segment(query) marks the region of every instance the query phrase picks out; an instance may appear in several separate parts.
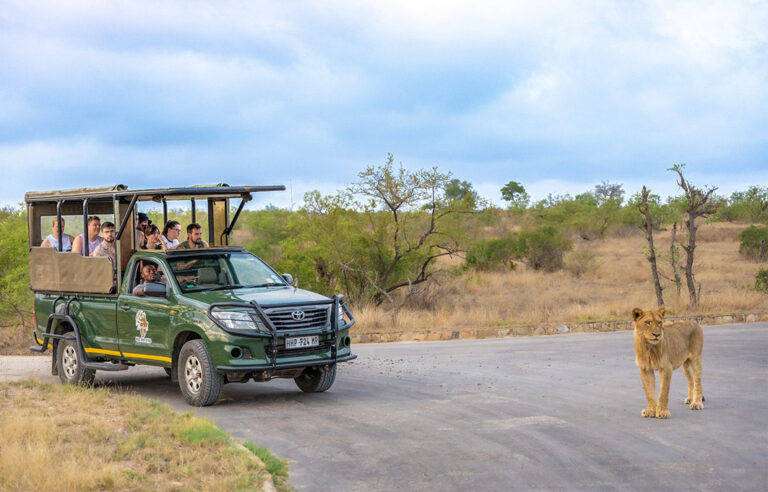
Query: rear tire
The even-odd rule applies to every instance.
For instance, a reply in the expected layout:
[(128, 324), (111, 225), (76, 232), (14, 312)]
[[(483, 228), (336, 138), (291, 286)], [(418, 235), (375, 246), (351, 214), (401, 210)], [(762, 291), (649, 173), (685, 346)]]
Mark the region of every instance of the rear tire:
[(224, 382), (224, 377), (216, 371), (207, 348), (203, 340), (195, 339), (186, 342), (179, 353), (178, 366), (178, 378), (181, 391), (188, 403), (195, 406), (208, 406), (216, 403), (220, 398)]
[(75, 340), (62, 339), (58, 343), (56, 352), (58, 375), (63, 384), (88, 385), (92, 384), (95, 378), (95, 370), (85, 368), (84, 361), (80, 360)]
[(304, 392), (323, 392), (329, 389), (334, 383), (336, 375), (336, 365), (334, 365), (327, 371), (316, 368), (306, 368), (299, 377), (294, 378), (294, 380), (299, 389)]

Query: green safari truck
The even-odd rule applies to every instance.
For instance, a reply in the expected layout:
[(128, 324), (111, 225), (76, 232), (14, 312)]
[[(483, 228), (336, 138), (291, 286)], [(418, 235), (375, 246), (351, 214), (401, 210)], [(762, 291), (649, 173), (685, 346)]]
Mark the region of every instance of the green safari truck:
[[(220, 185), (140, 190), (131, 190), (119, 185), (111, 187), (47, 192), (26, 193), (29, 224), (31, 288), (34, 292), (35, 327), (33, 352), (52, 351), (52, 373), (68, 384), (92, 383), (96, 371), (120, 371), (135, 365), (150, 365), (164, 368), (190, 405), (205, 406), (218, 402), (224, 383), (256, 381), (263, 382), (276, 378), (293, 378), (300, 391), (321, 392), (329, 389), (335, 380), (338, 364), (357, 358), (351, 351), (350, 329), (356, 321), (340, 294), (330, 298), (295, 287), (291, 274), (280, 274), (247, 250), (229, 244), (230, 236), (245, 203), (257, 192), (285, 190), (283, 186), (236, 186)], [(182, 200), (191, 202), (192, 222), (196, 222), (197, 202), (207, 202), (208, 249), (138, 250), (137, 202), (151, 200), (162, 204), (164, 222), (167, 222), (167, 201)], [(115, 222), (115, 256), (89, 256), (89, 243), (81, 237), (82, 253), (67, 252), (64, 227), (54, 227), (53, 247), (41, 247), (44, 223), (66, 224), (66, 218), (82, 217), (84, 231), (95, 214)], [(240, 199), (239, 207), (230, 219), (230, 200)], [(155, 271), (155, 280), (147, 281), (146, 270)]]

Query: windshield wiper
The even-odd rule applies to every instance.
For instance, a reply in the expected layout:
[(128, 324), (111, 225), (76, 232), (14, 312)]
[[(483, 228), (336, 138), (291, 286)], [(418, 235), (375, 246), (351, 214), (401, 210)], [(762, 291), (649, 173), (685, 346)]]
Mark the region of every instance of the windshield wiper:
[(271, 283), (266, 283), (262, 284), (255, 284), (243, 286), (243, 287), (250, 288), (274, 287), (285, 287), (287, 286), (283, 284)]
[(226, 284), (228, 285), (223, 285), (207, 288), (201, 289), (197, 289), (194, 291), (199, 292), (205, 292), (217, 290), (232, 289), (234, 289), (248, 287), (250, 286), (246, 286), (237, 284)]

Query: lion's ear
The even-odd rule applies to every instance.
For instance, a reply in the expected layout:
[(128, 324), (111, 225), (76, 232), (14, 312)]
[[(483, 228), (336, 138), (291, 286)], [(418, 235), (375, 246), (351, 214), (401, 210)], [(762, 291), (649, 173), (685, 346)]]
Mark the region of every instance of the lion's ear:
[(663, 318), (665, 314), (665, 308), (666, 307), (662, 306), (657, 309), (657, 313)]
[(639, 308), (634, 308), (632, 312), (633, 319), (636, 320), (640, 318), (643, 314), (643, 310)]

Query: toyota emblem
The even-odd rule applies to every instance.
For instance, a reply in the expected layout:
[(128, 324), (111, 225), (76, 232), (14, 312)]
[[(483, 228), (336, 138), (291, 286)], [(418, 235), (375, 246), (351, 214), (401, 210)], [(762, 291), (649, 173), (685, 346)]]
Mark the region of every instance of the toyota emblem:
[(291, 317), (295, 320), (299, 321), (304, 319), (305, 317), (305, 312), (301, 310), (296, 310), (291, 313)]

